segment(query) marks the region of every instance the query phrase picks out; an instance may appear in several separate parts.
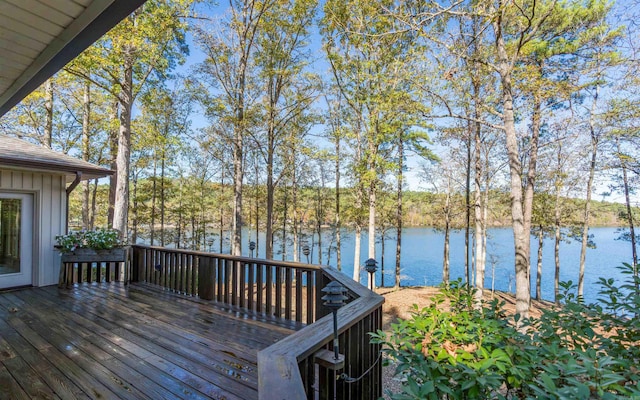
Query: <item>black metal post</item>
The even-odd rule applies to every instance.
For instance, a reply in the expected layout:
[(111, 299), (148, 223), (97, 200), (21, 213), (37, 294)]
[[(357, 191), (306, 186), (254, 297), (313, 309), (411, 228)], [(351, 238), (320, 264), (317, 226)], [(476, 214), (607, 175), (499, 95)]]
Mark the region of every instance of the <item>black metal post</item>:
[(322, 292), (327, 293), (322, 298), (326, 307), (330, 308), (333, 314), (333, 318), (334, 338), (333, 342), (334, 352), (334, 359), (339, 361), (339, 349), (338, 330), (337, 315), (338, 309), (344, 305), (347, 299), (346, 290), (339, 282), (333, 281), (322, 289)]
[(334, 309), (332, 312), (333, 314), (333, 318), (334, 338), (333, 342), (334, 352), (334, 359), (337, 360), (339, 359), (339, 347), (338, 334), (338, 330), (337, 313), (338, 309)]
[(365, 269), (369, 274), (369, 288), (372, 292), (374, 289), (374, 281), (375, 277), (374, 276), (377, 269), (377, 262), (375, 259), (371, 258), (365, 261)]
[(307, 263), (308, 265), (310, 262), (309, 257), (310, 253), (310, 249), (308, 244), (304, 244), (302, 248), (303, 253), (306, 257)]

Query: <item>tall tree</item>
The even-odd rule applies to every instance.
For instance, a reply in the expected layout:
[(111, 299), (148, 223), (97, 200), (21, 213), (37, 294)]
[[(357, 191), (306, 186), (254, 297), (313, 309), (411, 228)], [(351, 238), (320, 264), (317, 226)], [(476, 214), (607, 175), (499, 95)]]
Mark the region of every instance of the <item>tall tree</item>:
[[(150, 151), (150, 165), (151, 170), (148, 174), (151, 180), (152, 187), (151, 198), (149, 243), (153, 246), (159, 236), (160, 245), (164, 245), (164, 210), (167, 206), (165, 195), (166, 180), (170, 169), (178, 160), (174, 156), (180, 145), (182, 138), (186, 136), (190, 128), (189, 116), (192, 110), (191, 100), (178, 81), (172, 90), (159, 86), (149, 88), (142, 97), (140, 123), (142, 125), (140, 142), (142, 147)], [(160, 226), (160, 233), (157, 232), (156, 225)]]
[(397, 136), (396, 132), (412, 126), (420, 108), (411, 89), (415, 69), (411, 67), (411, 45), (412, 35), (401, 33), (388, 33), (395, 30), (396, 19), (380, 10), (391, 5), (357, 0), (344, 2), (330, 1), (325, 4), (325, 17), (323, 21), (324, 47), (330, 62), (335, 81), (361, 130), (355, 137), (361, 141), (362, 156), (355, 165), (360, 183), (366, 190), (368, 209), (368, 258), (375, 259), (376, 219), (377, 199), (383, 176), (394, 167), (388, 160), (391, 144)]
[[(528, 230), (532, 197), (525, 194), (523, 177), (522, 152), (516, 130), (516, 103), (517, 85), (514, 86), (514, 73), (522, 62), (528, 48), (538, 48), (541, 44), (568, 48), (572, 48), (574, 54), (587, 44), (593, 35), (589, 30), (597, 32), (609, 8), (605, 2), (593, 1), (586, 4), (580, 1), (565, 2), (524, 0), (516, 2), (488, 1), (479, 2), (457, 3), (452, 6), (431, 3), (418, 11), (407, 12), (402, 18), (411, 28), (420, 30), (431, 41), (445, 48), (450, 53), (460, 58), (480, 62), (493, 70), (498, 80), (501, 92), (498, 108), (492, 111), (501, 121), (499, 126), (493, 125), (504, 132), (506, 153), (508, 158), (511, 205), (511, 215), (514, 240), (516, 287), (516, 312), (524, 317), (528, 316), (530, 297), (530, 286), (529, 279), (530, 242)], [(481, 58), (470, 57), (465, 48), (461, 49), (438, 34), (448, 25), (440, 18), (463, 15), (480, 20), (480, 33), (490, 32), (491, 52), (481, 53)], [(530, 173), (526, 179), (532, 183), (535, 179), (535, 163), (529, 163)], [(529, 160), (535, 159), (530, 152)]]
[[(185, 36), (186, 23), (184, 19), (193, 0), (150, 0), (119, 24), (66, 68), (68, 72), (88, 80), (111, 94), (119, 104), (119, 124), (116, 161), (116, 183), (113, 228), (119, 231), (123, 238), (127, 236), (129, 197), (129, 184), (132, 110), (135, 100), (146, 84), (157, 78), (163, 79), (166, 73), (171, 70), (187, 51)], [(91, 76), (85, 71), (92, 71)]]
[(283, 175), (284, 168), (277, 168), (277, 149), (290, 143), (291, 130), (289, 125), (293, 119), (299, 119), (310, 110), (311, 103), (315, 100), (317, 83), (314, 76), (304, 72), (304, 67), (308, 64), (311, 54), (307, 47), (311, 27), (317, 4), (315, 0), (278, 0), (265, 12), (261, 29), (256, 30), (256, 63), (260, 71), (259, 76), (264, 83), (262, 107), (264, 127), (254, 136), (256, 146), (260, 149), (266, 169), (266, 259), (273, 258), (274, 215), (273, 214), (275, 189)]
[(233, 148), (233, 192), (234, 196), (233, 209), (231, 250), (234, 255), (242, 255), (242, 219), (245, 141), (252, 122), (256, 98), (255, 61), (252, 57), (256, 48), (257, 32), (262, 29), (265, 13), (275, 4), (275, 0), (229, 0), (229, 19), (213, 26), (198, 28), (198, 40), (206, 55), (206, 59), (199, 67), (199, 73), (209, 84), (211, 88), (221, 89), (219, 93), (213, 93), (210, 97), (208, 113), (213, 117), (225, 121), (232, 129), (231, 141)]

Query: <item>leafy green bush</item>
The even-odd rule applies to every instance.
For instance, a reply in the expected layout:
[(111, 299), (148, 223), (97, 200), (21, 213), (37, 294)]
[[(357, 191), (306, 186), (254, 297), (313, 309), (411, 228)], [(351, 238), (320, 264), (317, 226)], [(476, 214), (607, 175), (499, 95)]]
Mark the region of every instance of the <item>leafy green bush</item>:
[(381, 331), (372, 334), (372, 341), (383, 344), (389, 358), (397, 364), (396, 374), (403, 378), (403, 393), (392, 395), (396, 399), (640, 399), (640, 371), (637, 366), (640, 359), (640, 299), (638, 287), (640, 283), (629, 264), (621, 267), (628, 278), (622, 286), (616, 286), (613, 280), (600, 280), (601, 290), (598, 304), (587, 305), (574, 295), (575, 287), (571, 282), (563, 284), (562, 306), (543, 310), (541, 318), (518, 321), (518, 317), (504, 315), (502, 303), (495, 301), (474, 308), (473, 291), (458, 281), (442, 289), (432, 305), (420, 310), (415, 305), (411, 318), (392, 325), (392, 331), (389, 335)]

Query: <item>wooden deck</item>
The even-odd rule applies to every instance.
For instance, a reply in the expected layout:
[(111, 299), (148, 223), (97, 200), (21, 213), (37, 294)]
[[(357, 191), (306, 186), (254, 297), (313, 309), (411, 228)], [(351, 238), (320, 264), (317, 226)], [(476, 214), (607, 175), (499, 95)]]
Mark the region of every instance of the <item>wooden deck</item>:
[(144, 284), (131, 285), (127, 289), (122, 283), (79, 284), (68, 289), (54, 287), (32, 288), (0, 293), (0, 398), (15, 399), (249, 399), (258, 398), (257, 353), (300, 328), (302, 324), (249, 315), (238, 308), (196, 298), (172, 294)]

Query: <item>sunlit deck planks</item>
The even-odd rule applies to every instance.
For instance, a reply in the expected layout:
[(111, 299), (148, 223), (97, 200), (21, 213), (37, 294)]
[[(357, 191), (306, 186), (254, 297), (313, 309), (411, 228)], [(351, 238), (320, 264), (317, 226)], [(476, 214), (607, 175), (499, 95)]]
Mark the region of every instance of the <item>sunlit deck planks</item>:
[(79, 285), (66, 290), (53, 287), (25, 289), (0, 294), (0, 397), (15, 399), (49, 398), (80, 399), (92, 398), (161, 399), (257, 399), (257, 352), (290, 334), (296, 326), (283, 320), (273, 321), (265, 317), (252, 317), (230, 306), (174, 295), (145, 285), (133, 285), (126, 289), (121, 283)]

